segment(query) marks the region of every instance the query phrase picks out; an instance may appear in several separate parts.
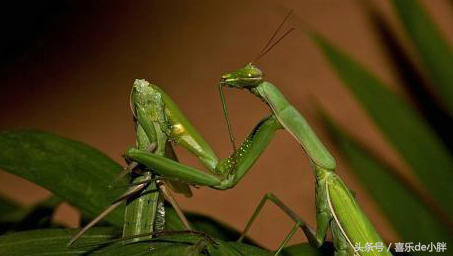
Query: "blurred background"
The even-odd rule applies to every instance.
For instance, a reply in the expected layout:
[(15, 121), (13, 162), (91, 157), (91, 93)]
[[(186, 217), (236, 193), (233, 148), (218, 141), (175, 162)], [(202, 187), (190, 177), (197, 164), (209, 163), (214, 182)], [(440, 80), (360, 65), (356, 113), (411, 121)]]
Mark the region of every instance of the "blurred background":
[[(385, 54), (363, 5), (356, 0), (314, 0), (292, 1), (234, 1), (54, 1), (16, 1), (0, 7), (2, 35), (0, 51), (0, 129), (33, 128), (49, 131), (96, 147), (120, 163), (124, 163), (121, 156), (125, 149), (134, 145), (134, 132), (128, 99), (131, 86), (135, 78), (143, 78), (160, 86), (173, 98), (221, 158), (227, 157), (231, 151), (216, 84), (222, 74), (238, 69), (256, 57), (289, 9), (308, 22), (318, 31), (360, 62), (386, 82), (400, 95), (410, 100), (398, 84), (394, 69)], [(313, 103), (317, 102), (340, 124), (357, 139), (378, 153), (389, 163), (409, 179), (407, 168), (333, 72), (314, 44), (298, 28), (257, 64), (264, 72), (267, 80), (277, 85), (295, 107), (299, 109), (337, 159), (339, 173), (349, 187), (357, 192), (357, 199), (385, 240), (396, 242), (400, 239), (361, 186), (348, 171), (347, 165), (332, 145), (317, 117)], [(308, 161), (299, 145), (285, 131), (279, 133), (246, 177), (233, 190), (221, 191), (205, 188), (196, 189), (192, 199), (177, 197), (184, 209), (210, 215), (239, 229), (243, 228), (264, 193), (272, 191), (311, 224), (315, 224), (314, 179)], [(228, 90), (227, 99), (236, 137), (241, 141), (261, 118), (270, 112), (258, 99), (243, 91)], [(258, 242), (275, 248), (294, 224), (278, 208), (269, 205), (251, 230), (250, 236)], [(46, 190), (4, 172), (0, 172), (0, 193), (25, 205), (29, 205), (50, 195)], [(453, 19), (451, 2), (438, 0), (430, 1), (421, 1), (450, 42), (453, 36), (451, 26)], [(388, 1), (371, 1), (387, 20), (404, 46), (407, 42)], [(62, 205), (55, 218), (75, 228), (78, 224), (78, 213), (68, 205)], [(201, 168), (200, 164), (184, 150), (176, 148), (181, 162)], [(296, 19), (291, 18), (286, 26), (299, 28)], [(306, 241), (301, 233), (293, 242)]]

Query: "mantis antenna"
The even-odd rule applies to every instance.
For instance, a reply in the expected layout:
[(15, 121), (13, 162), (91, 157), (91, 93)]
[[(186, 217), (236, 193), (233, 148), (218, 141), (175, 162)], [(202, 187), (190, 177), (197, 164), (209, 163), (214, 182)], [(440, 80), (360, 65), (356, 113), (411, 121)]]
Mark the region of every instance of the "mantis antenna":
[(270, 51), (283, 39), (291, 32), (294, 30), (295, 30), (295, 28), (291, 28), (288, 30), (268, 48), (263, 52), (258, 55), (258, 56), (252, 63), (258, 60), (265, 55)]
[(265, 46), (264, 47), (259, 53), (257, 57), (252, 61), (252, 63), (258, 60), (266, 54), (272, 49), (284, 38), (292, 31), (295, 29), (293, 28), (292, 28), (287, 31), (279, 38), (273, 43), (272, 43), (277, 35), (278, 33), (289, 18), (293, 12), (295, 10), (290, 10), (278, 27), (272, 35)]
[[(283, 35), (273, 42), (278, 33), (286, 22), (293, 12), (291, 9), (287, 15), (286, 15), (284, 19), (279, 25), (266, 44), (252, 63), (258, 60), (265, 55), (271, 50), (283, 39), (291, 32), (295, 29), (291, 28), (284, 33)], [(231, 122), (229, 116), (227, 107), (224, 94), (222, 88), (224, 85), (221, 80), (219, 87), (219, 91), (221, 99), (222, 104), (223, 112), (227, 125), (229, 134), (229, 138), (233, 148), (235, 154), (237, 150), (234, 134), (232, 128)]]

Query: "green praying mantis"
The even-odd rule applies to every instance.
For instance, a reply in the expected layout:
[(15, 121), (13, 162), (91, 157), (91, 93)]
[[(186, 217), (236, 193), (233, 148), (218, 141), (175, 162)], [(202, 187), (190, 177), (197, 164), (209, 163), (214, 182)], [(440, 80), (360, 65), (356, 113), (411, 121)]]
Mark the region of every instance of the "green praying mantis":
[[(389, 250), (358, 252), (353, 251), (356, 244), (385, 244), (361, 209), (351, 192), (335, 172), (336, 165), (334, 159), (299, 112), (292, 106), (275, 86), (263, 79), (263, 72), (251, 63), (238, 70), (222, 76), (219, 85), (222, 103), (234, 152), (229, 158), (219, 161), (208, 144), (195, 129), (167, 94), (156, 86), (149, 84), (141, 86), (139, 91), (134, 84), (135, 91), (141, 92), (133, 103), (133, 111), (139, 127), (137, 134), (141, 133), (144, 139), (142, 145), (126, 151), (125, 158), (147, 168), (160, 177), (192, 185), (205, 186), (220, 190), (225, 190), (233, 187), (244, 177), (275, 135), (277, 130), (283, 129), (289, 132), (299, 143), (307, 154), (316, 179), (316, 213), (317, 227), (315, 232), (296, 214), (272, 193), (265, 194), (239, 240), (243, 238), (267, 201), (273, 202), (287, 214), (296, 223), (275, 253), (277, 256), (300, 227), (311, 245), (318, 247), (323, 244), (330, 226), (336, 255), (384, 255), (391, 256)], [(236, 148), (222, 91), (222, 87), (245, 89), (261, 99), (271, 109), (271, 115), (260, 121), (241, 145)], [(169, 140), (184, 147), (197, 157), (209, 172), (205, 172), (178, 162), (160, 153), (150, 152), (149, 147), (152, 143), (149, 138), (156, 138), (156, 133), (160, 133)], [(161, 99), (160, 111), (147, 109), (147, 102), (157, 98)], [(258, 58), (265, 54), (290, 32), (289, 31), (272, 44), (267, 44)], [(285, 19), (269, 42), (273, 40)], [(162, 139), (161, 145), (168, 142)]]
[[(189, 230), (191, 230), (190, 224), (182, 213), (179, 206), (171, 194), (169, 188), (188, 197), (192, 195), (188, 185), (172, 180), (167, 180), (160, 179), (153, 173), (140, 167), (137, 162), (131, 162), (117, 178), (113, 183), (117, 181), (127, 173), (131, 173), (131, 179), (130, 188), (124, 193), (117, 200), (82, 229), (69, 241), (68, 246), (73, 243), (87, 231), (104, 217), (118, 207), (123, 201), (127, 201), (123, 231), (123, 238), (138, 236), (134, 240), (146, 239), (137, 235), (163, 231), (165, 224), (165, 209), (163, 205), (163, 197), (173, 206), (185, 227)], [(159, 118), (164, 118), (162, 96), (152, 89), (154, 88), (146, 81), (137, 79), (132, 88), (130, 98), (131, 109), (133, 113), (136, 132), (136, 147), (141, 150), (146, 150), (155, 154), (169, 158), (176, 161), (177, 159), (171, 144), (157, 122), (139, 122), (136, 113), (139, 108), (140, 118), (144, 118), (143, 115), (147, 115), (146, 120), (152, 120)]]
[[(191, 193), (186, 184), (210, 186), (222, 190), (234, 187), (247, 172), (266, 146), (259, 146), (268, 143), (272, 134), (279, 126), (275, 119), (264, 120), (255, 127), (240, 149), (227, 159), (219, 161), (210, 146), (201, 136), (169, 96), (158, 87), (143, 80), (136, 80), (131, 93), (131, 105), (137, 124), (137, 147), (132, 148), (125, 154), (126, 158), (133, 162), (125, 169), (131, 169), (131, 165), (136, 166), (135, 162), (158, 174), (158, 181), (168, 179), (173, 188), (178, 184), (180, 192)], [(158, 227), (152, 227), (153, 222), (160, 218), (157, 209), (157, 204), (148, 203), (148, 207), (154, 209), (147, 212), (153, 216), (149, 217), (138, 214), (127, 214), (128, 211), (141, 212), (136, 207), (127, 207), (125, 229), (123, 236), (150, 233), (160, 231)], [(123, 200), (142, 191), (145, 187), (150, 188), (155, 188), (154, 184), (149, 185), (153, 180), (153, 174), (147, 172), (145, 176), (140, 176), (138, 180), (134, 180), (133, 186), (127, 191), (113, 204), (87, 225), (70, 240), (69, 245), (81, 236), (91, 227), (101, 220), (107, 214), (120, 205)], [(201, 162), (212, 174), (209, 174), (181, 164), (170, 156), (174, 156), (168, 141), (171, 141), (187, 149), (199, 158)], [(130, 156), (135, 152), (140, 158), (140, 155), (151, 156), (151, 161), (155, 161), (155, 165), (147, 163), (143, 160), (138, 161)], [(140, 197), (140, 201), (157, 201), (158, 197), (152, 198), (148, 197)], [(191, 229), (183, 214), (179, 214), (187, 229)], [(165, 149), (171, 149), (171, 154), (166, 154)], [(242, 154), (246, 149), (253, 154)], [(165, 193), (165, 186), (158, 188)], [(180, 208), (173, 202), (174, 209)], [(142, 204), (139, 209), (145, 209)], [(161, 172), (154, 171), (157, 169), (161, 170)], [(154, 145), (152, 151), (150, 145)]]
[(275, 86), (263, 80), (263, 73), (251, 63), (239, 70), (222, 76), (221, 86), (247, 90), (258, 97), (269, 106), (273, 114), (284, 129), (288, 131), (301, 145), (307, 154), (315, 175), (316, 181), (315, 195), (316, 199), (316, 213), (317, 227), (315, 233), (304, 220), (299, 217), (271, 192), (265, 195), (256, 210), (246, 227), (240, 239), (241, 240), (249, 229), (266, 202), (271, 201), (279, 207), (294, 220), (296, 224), (277, 251), (276, 256), (300, 226), (311, 245), (318, 247), (322, 245), (325, 239), (327, 230), (331, 228), (336, 255), (392, 255), (388, 250), (363, 252), (358, 253), (353, 251), (356, 244), (365, 244), (370, 243), (374, 245), (379, 244), (385, 247), (384, 243), (356, 201), (353, 195), (340, 178), (335, 172), (336, 162), (318, 138), (301, 114), (292, 106)]
[[(263, 79), (263, 72), (252, 64), (248, 64), (237, 71), (222, 76), (220, 86), (247, 90), (258, 97), (270, 107), (272, 115), (260, 123), (250, 137), (242, 144), (237, 153), (232, 156), (237, 158), (226, 161), (228, 167), (234, 166), (234, 171), (227, 167), (227, 172), (220, 171), (218, 174), (229, 174), (223, 179), (202, 172), (193, 168), (170, 162), (157, 156), (135, 149), (131, 149), (126, 153), (126, 157), (139, 162), (151, 168), (155, 168), (156, 172), (164, 176), (170, 176), (196, 184), (209, 186), (219, 189), (229, 188), (238, 182), (228, 182), (239, 180), (250, 166), (249, 163), (255, 160), (267, 145), (277, 129), (285, 129), (299, 142), (307, 154), (313, 169), (316, 179), (316, 199), (317, 227), (315, 232), (299, 217), (271, 193), (265, 195), (244, 231), (246, 233), (268, 199), (278, 206), (294, 220), (296, 224), (277, 251), (276, 256), (294, 234), (299, 226), (305, 234), (310, 244), (317, 247), (323, 244), (329, 226), (332, 231), (336, 255), (392, 255), (388, 250), (363, 252), (353, 252), (356, 244), (384, 244), (379, 235), (363, 212), (350, 191), (335, 172), (335, 161), (303, 117), (286, 99), (276, 87)], [(219, 167), (213, 170), (219, 172)], [(256, 138), (262, 136), (264, 140)], [(229, 163), (234, 161), (234, 165)]]
[[(251, 63), (238, 70), (222, 76), (220, 82), (220, 87), (226, 87), (247, 90), (269, 106), (272, 113), (284, 129), (290, 133), (302, 147), (307, 154), (316, 179), (315, 193), (316, 201), (316, 217), (317, 225), (316, 232), (302, 219), (272, 193), (267, 193), (263, 198), (248, 223), (239, 241), (241, 241), (264, 206), (267, 201), (271, 201), (286, 213), (296, 223), (275, 254), (276, 256), (300, 227), (312, 246), (319, 247), (324, 243), (327, 231), (330, 225), (336, 255), (372, 255), (387, 256), (391, 255), (381, 238), (356, 201), (353, 194), (346, 186), (339, 176), (335, 173), (336, 163), (334, 159), (319, 139), (301, 114), (287, 100), (277, 87), (263, 79), (263, 72)], [(380, 245), (385, 249), (356, 252), (355, 247), (363, 244)], [(271, 46), (266, 45), (261, 53), (266, 54), (278, 41), (289, 33), (292, 29), (287, 31), (284, 35)], [(224, 106), (225, 116), (229, 124), (228, 114)], [(226, 106), (222, 95), (222, 104)]]
[[(131, 93), (131, 106), (136, 122), (137, 146), (127, 151), (154, 156), (157, 160), (156, 166), (137, 161), (126, 154), (126, 158), (131, 162), (125, 169), (130, 170), (137, 167), (146, 167), (139, 170), (144, 175), (138, 175), (133, 181), (130, 188), (115, 202), (81, 230), (69, 241), (68, 246), (73, 243), (91, 227), (127, 199), (133, 197), (126, 209), (125, 224), (123, 230), (123, 239), (131, 238), (135, 241), (148, 238), (155, 234), (173, 233), (163, 231), (164, 210), (159, 192), (163, 194), (172, 205), (185, 225), (187, 232), (197, 234), (191, 228), (176, 202), (172, 197), (163, 181), (168, 181), (168, 186), (179, 192), (190, 195), (190, 189), (186, 184), (197, 185), (204, 185), (223, 190), (233, 187), (246, 173), (265, 147), (250, 147), (254, 154), (247, 157), (242, 157), (241, 149), (225, 160), (219, 161), (208, 144), (202, 138), (168, 95), (158, 87), (143, 80), (136, 80)], [(213, 174), (208, 174), (190, 167), (180, 164), (176, 159), (169, 140), (184, 147), (197, 156), (204, 165)], [(278, 123), (272, 118), (272, 122), (265, 120), (258, 125), (243, 144), (242, 148), (247, 148), (254, 143), (269, 143), (270, 131), (276, 130)], [(223, 245), (222, 250), (239, 255), (236, 251)], [(236, 163), (239, 159), (241, 164), (240, 172), (236, 172)], [(167, 175), (154, 171), (163, 169), (167, 171)]]

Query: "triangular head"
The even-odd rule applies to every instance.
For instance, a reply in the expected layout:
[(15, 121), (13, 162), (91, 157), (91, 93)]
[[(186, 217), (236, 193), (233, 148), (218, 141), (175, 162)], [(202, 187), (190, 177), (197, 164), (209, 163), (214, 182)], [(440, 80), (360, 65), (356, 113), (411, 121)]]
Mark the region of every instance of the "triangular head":
[(263, 80), (263, 72), (250, 62), (244, 67), (236, 71), (223, 75), (221, 78), (220, 84), (225, 86), (230, 87), (241, 89), (250, 89), (259, 85)]

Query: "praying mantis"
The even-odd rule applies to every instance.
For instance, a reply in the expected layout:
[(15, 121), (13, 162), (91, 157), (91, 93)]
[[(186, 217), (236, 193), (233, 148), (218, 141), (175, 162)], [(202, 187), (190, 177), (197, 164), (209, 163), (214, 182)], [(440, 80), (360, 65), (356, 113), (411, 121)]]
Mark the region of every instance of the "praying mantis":
[[(117, 178), (114, 182), (129, 172), (132, 172), (132, 180), (129, 189), (124, 193), (117, 200), (82, 229), (69, 241), (68, 246), (73, 243), (87, 231), (105, 216), (115, 209), (124, 201), (128, 201), (125, 213), (125, 221), (123, 229), (123, 238), (134, 237), (134, 242), (147, 237), (138, 235), (163, 231), (165, 223), (165, 210), (162, 197), (166, 198), (174, 208), (186, 228), (191, 231), (190, 225), (183, 214), (168, 188), (169, 186), (175, 191), (190, 197), (191, 195), (190, 186), (173, 180), (164, 181), (148, 170), (144, 170), (135, 162), (131, 162)], [(131, 109), (133, 113), (136, 132), (136, 147), (141, 150), (146, 150), (158, 155), (177, 160), (171, 144), (166, 135), (162, 131), (159, 123), (152, 120), (165, 118), (161, 93), (157, 93), (147, 81), (136, 79), (131, 91), (130, 100)], [(145, 118), (146, 115), (146, 121), (139, 121)], [(140, 115), (140, 120), (136, 115)]]
[[(359, 252), (354, 252), (354, 247), (358, 244), (382, 245), (387, 248), (377, 232), (356, 201), (354, 196), (341, 179), (335, 172), (336, 164), (334, 159), (319, 139), (301, 114), (289, 103), (281, 92), (272, 84), (263, 80), (263, 72), (251, 63), (238, 70), (222, 76), (219, 87), (221, 92), (223, 87), (246, 89), (269, 106), (272, 114), (259, 124), (234, 155), (236, 159), (230, 157), (226, 162), (226, 171), (222, 171), (224, 164), (212, 170), (222, 178), (203, 173), (193, 168), (170, 162), (166, 159), (135, 149), (128, 150), (125, 156), (154, 169), (163, 176), (170, 176), (196, 184), (209, 186), (219, 189), (226, 189), (236, 184), (243, 176), (253, 162), (268, 144), (278, 129), (283, 129), (289, 132), (299, 143), (307, 154), (313, 170), (316, 180), (315, 194), (316, 198), (317, 227), (315, 233), (307, 224), (279, 199), (271, 193), (266, 194), (263, 198), (246, 227), (239, 241), (240, 242), (267, 201), (273, 202), (295, 221), (295, 225), (278, 249), (274, 255), (278, 255), (299, 227), (301, 228), (311, 245), (318, 247), (324, 243), (327, 231), (330, 226), (336, 255), (369, 255), (390, 256), (388, 249)], [(221, 97), (230, 134), (230, 139), (235, 144), (222, 92)], [(285, 36), (290, 32), (288, 31), (271, 46), (266, 45), (259, 57), (266, 53)]]
[(330, 225), (336, 255), (391, 255), (387, 250), (354, 253), (355, 244), (379, 244), (384, 245), (383, 241), (361, 209), (351, 192), (335, 172), (336, 165), (335, 161), (303, 117), (286, 99), (280, 91), (272, 84), (263, 80), (263, 72), (251, 63), (236, 71), (222, 76), (220, 86), (239, 89), (246, 89), (269, 106), (272, 113), (284, 129), (290, 133), (301, 145), (307, 154), (313, 170), (316, 180), (315, 194), (316, 198), (316, 213), (317, 227), (315, 232), (308, 226), (306, 222), (297, 215), (272, 193), (268, 193), (264, 196), (246, 227), (239, 241), (242, 239), (267, 201), (271, 201), (284, 211), (296, 224), (277, 251), (276, 256), (294, 234), (297, 228), (301, 228), (311, 245), (318, 247), (322, 245), (325, 239), (327, 231)]
[[(316, 180), (315, 194), (316, 198), (316, 213), (317, 227), (315, 233), (307, 224), (279, 199), (271, 193), (267, 193), (262, 199), (239, 240), (241, 241), (267, 201), (271, 201), (284, 211), (296, 223), (277, 250), (275, 254), (277, 256), (300, 227), (311, 245), (318, 247), (324, 243), (327, 231), (330, 226), (336, 255), (368, 255), (391, 256), (389, 250), (362, 252), (353, 252), (356, 244), (384, 244), (379, 235), (361, 209), (351, 192), (335, 172), (336, 164), (334, 159), (299, 112), (289, 103), (281, 92), (273, 85), (263, 79), (263, 72), (251, 63), (238, 70), (222, 76), (219, 85), (222, 103), (234, 152), (229, 158), (219, 161), (210, 147), (198, 133), (172, 100), (158, 86), (150, 85), (152, 93), (146, 96), (152, 98), (159, 94), (162, 99), (163, 105), (159, 115), (151, 115), (138, 104), (133, 111), (139, 125), (138, 133), (145, 134), (144, 145), (150, 145), (149, 138), (155, 136), (152, 131), (164, 134), (167, 138), (175, 143), (184, 147), (197, 157), (209, 172), (204, 172), (195, 168), (182, 164), (167, 157), (163, 154), (149, 152), (144, 146), (128, 149), (124, 155), (127, 160), (135, 162), (151, 170), (159, 176), (192, 185), (208, 186), (220, 190), (225, 190), (234, 187), (247, 173), (253, 164), (257, 160), (274, 136), (277, 130), (283, 129), (289, 132), (301, 145), (307, 154), (313, 170)], [(260, 121), (237, 150), (232, 132), (222, 91), (223, 87), (246, 89), (270, 107), (271, 115)], [(263, 56), (284, 37), (290, 32), (288, 31), (272, 45), (267, 44), (259, 56)], [(275, 33), (269, 42), (273, 40)]]
[[(358, 205), (353, 194), (346, 186), (339, 176), (335, 173), (336, 163), (334, 159), (313, 131), (305, 119), (295, 107), (291, 105), (277, 87), (263, 79), (263, 72), (251, 62), (239, 70), (223, 75), (219, 83), (220, 93), (222, 87), (245, 89), (256, 96), (270, 108), (272, 114), (278, 121), (283, 129), (289, 132), (303, 148), (307, 155), (315, 175), (316, 219), (317, 223), (316, 232), (301, 218), (272, 193), (267, 193), (260, 202), (239, 239), (242, 240), (267, 201), (271, 201), (281, 209), (296, 223), (274, 255), (277, 256), (296, 231), (300, 227), (311, 245), (317, 247), (321, 246), (325, 242), (326, 233), (330, 226), (336, 255), (360, 255), (391, 256), (391, 254), (369, 220)], [(270, 43), (291, 13), (291, 11), (271, 38), (269, 42), (258, 56), (259, 58), (268, 52), (293, 29), (289, 30), (272, 45)], [(355, 245), (380, 245), (385, 249), (378, 251), (367, 251), (355, 252)], [(222, 92), (221, 97), (227, 123), (229, 123), (228, 113)], [(230, 137), (235, 138), (232, 134), (229, 128)]]
[[(196, 130), (169, 96), (158, 87), (143, 80), (136, 80), (131, 93), (131, 108), (136, 121), (137, 139), (137, 147), (129, 149), (125, 155), (126, 159), (132, 163), (124, 169), (130, 170), (140, 165), (145, 166), (148, 171), (134, 180), (130, 189), (125, 192), (122, 196), (75, 235), (68, 243), (69, 246), (106, 215), (120, 205), (122, 201), (132, 196), (141, 195), (130, 203), (126, 209), (126, 220), (123, 232), (123, 238), (132, 237), (142, 234), (149, 234), (162, 230), (162, 201), (158, 193), (149, 193), (143, 197), (140, 193), (159, 189), (173, 206), (188, 230), (192, 230), (177, 204), (162, 181), (167, 180), (170, 187), (175, 188), (185, 194), (190, 194), (190, 190), (187, 184), (208, 186), (222, 190), (234, 187), (247, 172), (268, 144), (273, 133), (279, 125), (275, 118), (266, 118), (255, 127), (240, 148), (227, 159), (219, 161), (209, 145)], [(169, 140), (182, 146), (198, 157), (201, 162), (211, 173), (206, 173), (184, 165), (177, 162)], [(137, 154), (137, 159), (131, 156)], [(153, 164), (146, 161), (155, 162)]]

